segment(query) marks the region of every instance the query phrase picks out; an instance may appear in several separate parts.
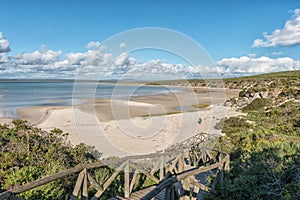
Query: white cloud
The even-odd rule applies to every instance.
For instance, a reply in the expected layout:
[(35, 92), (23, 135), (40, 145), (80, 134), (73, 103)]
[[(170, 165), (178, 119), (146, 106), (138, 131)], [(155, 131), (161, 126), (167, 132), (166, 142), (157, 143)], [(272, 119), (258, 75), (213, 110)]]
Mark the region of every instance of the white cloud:
[(281, 71), (296, 70), (300, 70), (300, 61), (292, 59), (293, 58), (288, 57), (276, 58), (274, 59), (264, 56), (256, 58), (251, 57), (247, 56), (241, 56), (243, 57), (235, 58), (224, 58), (221, 60), (217, 62), (217, 66), (221, 69), (221, 74), (229, 76), (234, 75), (245, 75), (250, 74), (267, 73)]
[(8, 58), (9, 57), (5, 54), (0, 54), (0, 64), (3, 63), (5, 63), (9, 61)]
[[(96, 47), (82, 52), (75, 52), (69, 53), (62, 59), (62, 51), (55, 51), (47, 49), (45, 45), (42, 45), (40, 50), (29, 53), (25, 53), (13, 56), (9, 56), (5, 53), (0, 53), (0, 78), (9, 78), (76, 78), (76, 75), (80, 75), (81, 78), (89, 78), (98, 79), (99, 75), (104, 79), (117, 79), (121, 77), (134, 78), (142, 80), (159, 79), (201, 78), (214, 78), (222, 76), (236, 76), (279, 71), (296, 70), (300, 70), (300, 62), (289, 57), (284, 57), (275, 59), (265, 56), (256, 58), (256, 54), (251, 54), (237, 58), (225, 58), (216, 63), (216, 67), (198, 66), (187, 66), (183, 64), (169, 64), (167, 61), (158, 59), (146, 62), (142, 61), (138, 61), (130, 56), (128, 52), (124, 52), (119, 55), (115, 55), (107, 52), (105, 47), (96, 43), (90, 44), (89, 47)], [(277, 52), (273, 54), (281, 54)]]
[(275, 56), (281, 55), (284, 53), (282, 52), (271, 52), (271, 55), (277, 55)]
[(0, 53), (1, 53), (9, 52), (10, 50), (10, 46), (9, 48), (10, 44), (9, 41), (4, 37), (2, 32), (0, 32)]
[(119, 48), (122, 49), (126, 48), (126, 43), (122, 42), (124, 43), (120, 43)]
[(87, 57), (85, 54), (86, 53), (74, 53), (72, 52), (66, 55), (66, 56), (69, 62), (73, 65), (80, 65), (83, 60)]
[(285, 23), (284, 28), (280, 29), (276, 29), (271, 33), (273, 34), (263, 33), (264, 39), (258, 39), (254, 40), (252, 47), (268, 47), (285, 46), (289, 46), (293, 45), (300, 44), (300, 9), (295, 9), (293, 12), (294, 14), (291, 20), (289, 20)]
[(106, 64), (110, 63), (113, 59), (113, 58), (112, 54), (103, 52), (103, 49), (101, 48), (95, 48), (97, 49), (88, 50), (87, 52), (81, 53), (73, 53), (73, 52), (66, 55), (67, 58), (72, 65), (78, 65), (85, 66), (90, 65), (97, 66)]
[(129, 53), (128, 52), (124, 52), (122, 53), (116, 58), (115, 63), (117, 65), (122, 66), (120, 65), (125, 65), (127, 61)]
[(42, 45), (40, 50), (39, 51), (35, 51), (32, 53), (23, 53), (19, 55), (14, 56), (15, 60), (18, 64), (27, 65), (48, 65), (57, 62), (62, 52), (63, 51), (59, 51), (47, 50), (45, 45)]
[(97, 41), (92, 41), (90, 42), (86, 45), (87, 50), (88, 49), (96, 48), (102, 45)]

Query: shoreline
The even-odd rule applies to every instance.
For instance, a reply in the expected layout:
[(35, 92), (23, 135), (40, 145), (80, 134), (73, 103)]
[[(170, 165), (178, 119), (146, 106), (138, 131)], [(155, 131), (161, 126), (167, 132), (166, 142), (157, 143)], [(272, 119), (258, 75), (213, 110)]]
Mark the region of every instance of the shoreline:
[[(141, 95), (130, 97), (127, 99), (109, 99), (107, 98), (91, 100), (84, 104), (73, 106), (39, 106), (22, 108), (18, 110), (23, 119), (34, 125), (47, 131), (58, 128), (69, 134), (68, 140), (73, 146), (83, 142), (96, 148), (99, 152), (103, 153), (103, 158), (111, 156), (120, 156), (136, 155), (159, 151), (172, 144), (175, 144), (188, 138), (199, 132), (205, 132), (217, 134), (222, 133), (212, 127), (222, 118), (241, 114), (232, 109), (223, 106), (224, 100), (236, 96), (239, 92), (226, 89), (226, 96), (224, 99), (224, 94), (217, 91), (213, 94), (205, 92), (201, 93), (181, 92), (167, 94), (161, 93), (154, 95)], [(196, 108), (191, 106), (200, 104), (207, 104), (208, 108)], [(188, 107), (188, 110), (176, 110), (177, 106)], [(197, 124), (198, 117), (202, 119), (202, 125)], [(3, 119), (0, 119), (0, 123), (3, 123)]]

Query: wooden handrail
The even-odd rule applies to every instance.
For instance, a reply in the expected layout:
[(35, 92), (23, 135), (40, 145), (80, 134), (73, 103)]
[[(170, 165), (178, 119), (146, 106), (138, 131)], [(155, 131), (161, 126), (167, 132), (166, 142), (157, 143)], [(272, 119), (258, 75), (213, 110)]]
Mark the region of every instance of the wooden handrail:
[[(85, 171), (85, 185), (88, 179), (97, 189), (97, 193), (94, 197), (100, 196), (110, 184), (111, 180), (107, 182), (102, 186), (101, 186), (92, 178), (87, 170), (98, 168), (120, 165), (117, 171), (123, 170), (126, 162), (126, 170), (127, 181), (125, 185), (127, 190), (126, 197), (132, 192), (135, 181), (129, 182), (129, 166), (137, 172), (144, 174), (157, 183), (160, 181), (154, 176), (156, 169), (160, 170), (160, 179), (163, 179), (160, 184), (142, 199), (150, 199), (152, 198), (161, 191), (177, 182), (184, 180), (196, 174), (202, 173), (222, 166), (222, 168), (225, 162), (225, 170), (229, 169), (229, 155), (216, 149), (207, 149), (226, 156), (220, 161), (207, 167), (196, 167), (182, 172), (182, 160), (188, 155), (189, 151), (194, 151), (190, 148), (195, 145), (194, 141), (201, 135), (199, 134), (188, 139), (181, 143), (186, 148), (172, 148), (163, 152), (148, 154), (144, 155), (128, 156), (120, 158), (104, 160), (92, 163), (78, 165), (70, 169), (47, 176), (35, 181), (22, 185), (13, 187), (2, 193), (0, 193), (0, 200), (8, 198), (12, 196), (35, 188), (59, 179), (61, 179), (73, 174), (77, 174), (80, 172)], [(140, 168), (134, 164), (133, 160), (149, 159), (157, 157), (163, 160), (166, 157), (170, 157), (165, 161), (170, 165), (164, 165), (161, 160), (154, 167), (150, 173)], [(175, 170), (178, 174), (176, 176), (168, 178), (163, 174), (164, 170), (168, 171), (167, 168), (171, 168), (168, 170)], [(78, 191), (76, 189), (74, 197), (78, 195)], [(82, 182), (78, 182), (78, 188), (79, 188)], [(115, 172), (116, 177), (120, 172)], [(134, 176), (136, 177), (132, 179), (135, 180), (137, 175)], [(157, 167), (160, 165), (164, 167)]]
[[(42, 178), (32, 182), (23, 185), (17, 186), (14, 187), (7, 190), (8, 191), (14, 194), (18, 194), (35, 188), (53, 181), (59, 179), (63, 178), (70, 175), (78, 173), (84, 169), (91, 169), (105, 167), (111, 165), (113, 165), (124, 162), (128, 160), (136, 160), (150, 158), (165, 156), (169, 156), (176, 155), (176, 152), (166, 152), (164, 153), (157, 153), (145, 155), (131, 156), (130, 156), (108, 160), (93, 163), (83, 164), (77, 165), (76, 167), (51, 175)], [(0, 200), (2, 196), (2, 193), (0, 193)]]
[(225, 164), (228, 160), (229, 155), (226, 155), (224, 159), (223, 158), (220, 162), (204, 167), (203, 166), (199, 167), (199, 166), (183, 172), (179, 174), (178, 175), (167, 179), (163, 181), (155, 188), (143, 197), (142, 196), (141, 200), (149, 200), (153, 198), (162, 191), (171, 185), (172, 185), (177, 182), (181, 181), (191, 176), (211, 170), (219, 167)]

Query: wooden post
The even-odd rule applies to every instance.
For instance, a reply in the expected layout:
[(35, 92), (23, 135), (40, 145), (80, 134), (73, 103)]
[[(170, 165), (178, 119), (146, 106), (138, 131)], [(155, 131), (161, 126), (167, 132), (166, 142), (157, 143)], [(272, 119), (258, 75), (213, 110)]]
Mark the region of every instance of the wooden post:
[(125, 177), (124, 178), (124, 197), (127, 198), (130, 196), (130, 181), (129, 166), (129, 161), (126, 161), (126, 164), (124, 170)]
[(226, 155), (225, 169), (226, 171), (229, 170), (230, 170), (230, 156), (228, 155)]
[(177, 173), (179, 173), (177, 169), (176, 168), (177, 163), (178, 164), (180, 157), (178, 156), (173, 162), (171, 166), (170, 165), (168, 171), (172, 172), (173, 170)]
[(164, 179), (164, 158), (165, 157), (161, 156), (160, 170), (160, 175), (159, 173), (160, 177), (160, 181)]
[(193, 191), (196, 195), (196, 197), (192, 197), (191, 199), (193, 200), (197, 200), (197, 196), (200, 190), (200, 188), (196, 186), (194, 186), (194, 190)]
[(132, 193), (134, 185), (135, 185), (136, 180), (139, 173), (138, 170), (135, 170), (133, 177), (130, 184), (130, 195)]
[(159, 159), (158, 162), (156, 162), (150, 173), (152, 175), (156, 174), (155, 173), (158, 169), (160, 165), (161, 161)]
[(91, 176), (89, 172), (87, 172), (88, 179), (91, 184), (93, 185), (96, 190), (102, 190), (103, 189), (101, 185), (100, 187), (100, 184)]
[(80, 199), (84, 200), (88, 200), (88, 180), (87, 171), (88, 170), (84, 169), (84, 176), (82, 190), (82, 198)]
[(81, 188), (83, 180), (85, 175), (85, 171), (83, 169), (83, 172), (82, 170), (78, 176), (73, 192), (71, 196), (71, 200), (73, 200), (77, 199), (77, 198), (79, 194), (79, 192)]
[(183, 172), (184, 170), (184, 156), (183, 153), (180, 157), (180, 159), (178, 161), (178, 168), (179, 172)]

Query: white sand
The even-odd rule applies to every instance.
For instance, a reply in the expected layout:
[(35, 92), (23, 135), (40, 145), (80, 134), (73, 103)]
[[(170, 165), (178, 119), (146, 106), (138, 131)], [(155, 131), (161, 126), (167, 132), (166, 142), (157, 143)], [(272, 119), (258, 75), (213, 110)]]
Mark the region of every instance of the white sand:
[(8, 118), (0, 118), (0, 124), (6, 124), (10, 125), (12, 120), (14, 119)]
[[(72, 144), (78, 144), (82, 142), (94, 146), (98, 151), (103, 153), (102, 157), (135, 155), (151, 153), (162, 150), (173, 144), (184, 140), (200, 132), (206, 132), (212, 134), (222, 134), (217, 130), (212, 127), (223, 117), (239, 115), (240, 113), (236, 112), (232, 109), (221, 106), (215, 106), (209, 110), (193, 112), (182, 113), (170, 115), (149, 117), (138, 117), (130, 119), (116, 120), (100, 123), (95, 115), (84, 112), (76, 108), (67, 108), (52, 110), (49, 112), (49, 116), (44, 119), (44, 121), (37, 126), (46, 130), (50, 130), (54, 128), (60, 128), (65, 132), (69, 133), (69, 139)], [(203, 122), (199, 126), (197, 121), (200, 116)]]
[[(23, 108), (19, 110), (20, 115), (25, 119), (41, 128), (49, 131), (55, 128), (58, 128), (69, 134), (68, 138), (71, 144), (85, 143), (94, 147), (103, 154), (102, 158), (113, 156), (117, 156), (121, 157), (129, 155), (146, 154), (163, 150), (168, 147), (184, 140), (200, 132), (205, 132), (211, 134), (220, 134), (222, 133), (214, 128), (215, 124), (222, 118), (241, 114), (232, 109), (219, 105), (223, 104), (225, 97), (228, 98), (237, 95), (237, 91), (228, 91), (225, 96), (223, 89), (221, 92), (216, 91), (212, 93), (191, 94), (186, 92), (148, 96), (141, 96), (133, 97), (130, 101), (117, 99), (96, 99), (95, 104), (89, 103), (75, 107), (35, 107)], [(175, 108), (179, 106), (190, 106), (200, 104), (210, 104), (209, 108), (201, 109), (199, 111), (179, 113)], [(202, 124), (197, 124), (198, 118), (202, 118)], [(176, 113), (178, 114), (164, 115), (167, 113)]]

